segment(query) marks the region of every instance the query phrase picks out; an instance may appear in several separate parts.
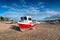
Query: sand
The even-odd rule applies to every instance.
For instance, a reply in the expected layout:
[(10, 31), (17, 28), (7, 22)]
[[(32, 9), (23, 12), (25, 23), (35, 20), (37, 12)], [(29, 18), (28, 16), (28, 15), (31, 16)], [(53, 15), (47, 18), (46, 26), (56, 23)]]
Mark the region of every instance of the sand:
[(0, 21), (0, 40), (60, 40), (60, 24), (59, 23), (55, 24), (42, 23), (37, 26), (35, 30), (28, 30), (23, 32), (19, 31), (19, 29), (17, 25), (18, 24), (9, 24), (1, 23)]

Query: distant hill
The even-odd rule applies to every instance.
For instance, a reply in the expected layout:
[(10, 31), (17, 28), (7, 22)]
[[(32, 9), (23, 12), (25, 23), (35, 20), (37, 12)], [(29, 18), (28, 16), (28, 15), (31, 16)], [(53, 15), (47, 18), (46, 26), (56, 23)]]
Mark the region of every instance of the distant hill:
[(17, 17), (10, 17), (12, 21), (13, 20), (19, 21), (21, 19)]
[(46, 17), (45, 20), (60, 20), (60, 15), (52, 15), (54, 16)]

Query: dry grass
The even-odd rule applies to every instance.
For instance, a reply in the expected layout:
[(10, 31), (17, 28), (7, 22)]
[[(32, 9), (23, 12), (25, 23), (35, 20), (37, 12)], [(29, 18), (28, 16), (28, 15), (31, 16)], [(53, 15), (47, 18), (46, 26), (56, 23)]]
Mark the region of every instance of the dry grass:
[(20, 32), (20, 31), (16, 29), (18, 29), (16, 25), (18, 24), (8, 24), (0, 23), (0, 40), (60, 40), (60, 24), (46, 24), (48, 23), (39, 24), (37, 28), (34, 30), (29, 30), (24, 32)]

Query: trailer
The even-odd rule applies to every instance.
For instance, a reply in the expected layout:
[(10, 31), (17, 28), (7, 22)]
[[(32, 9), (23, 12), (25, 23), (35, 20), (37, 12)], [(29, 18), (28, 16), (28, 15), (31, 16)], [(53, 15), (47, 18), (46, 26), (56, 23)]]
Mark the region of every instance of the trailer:
[(27, 29), (35, 29), (35, 28), (37, 25), (37, 23), (33, 23), (32, 21), (32, 17), (30, 16), (22, 16), (21, 19), (22, 20), (18, 22), (18, 26), (21, 31), (25, 31)]

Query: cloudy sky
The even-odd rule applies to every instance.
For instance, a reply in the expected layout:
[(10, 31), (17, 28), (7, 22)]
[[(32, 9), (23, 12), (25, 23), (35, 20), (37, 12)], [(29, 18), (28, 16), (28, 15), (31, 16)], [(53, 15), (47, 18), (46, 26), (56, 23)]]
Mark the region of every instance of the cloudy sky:
[(35, 19), (39, 20), (44, 18), (47, 17), (54, 15), (58, 15), (56, 14), (60, 15), (60, 0), (0, 0), (0, 16), (8, 17), (12, 17), (10, 18), (14, 17), (17, 18), (21, 16), (26, 16), (26, 15), (34, 17), (32, 18)]

